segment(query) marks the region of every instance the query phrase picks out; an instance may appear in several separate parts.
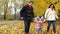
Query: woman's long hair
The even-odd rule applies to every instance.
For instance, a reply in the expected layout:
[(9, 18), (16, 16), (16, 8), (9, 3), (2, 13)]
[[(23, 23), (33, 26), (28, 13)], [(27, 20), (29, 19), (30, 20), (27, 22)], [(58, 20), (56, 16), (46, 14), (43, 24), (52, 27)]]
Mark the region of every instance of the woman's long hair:
[(51, 3), (49, 7), (50, 9), (51, 5), (53, 5), (54, 10), (55, 8), (54, 4), (52, 4)]

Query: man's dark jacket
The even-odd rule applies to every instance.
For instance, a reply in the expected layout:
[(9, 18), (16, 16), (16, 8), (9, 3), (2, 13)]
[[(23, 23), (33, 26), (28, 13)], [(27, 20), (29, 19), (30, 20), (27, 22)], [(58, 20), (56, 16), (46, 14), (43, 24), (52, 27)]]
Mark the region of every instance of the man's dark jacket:
[(33, 7), (31, 7), (30, 9), (28, 5), (25, 5), (20, 12), (20, 16), (23, 17), (24, 20), (27, 21), (32, 21), (32, 20), (34, 16)]

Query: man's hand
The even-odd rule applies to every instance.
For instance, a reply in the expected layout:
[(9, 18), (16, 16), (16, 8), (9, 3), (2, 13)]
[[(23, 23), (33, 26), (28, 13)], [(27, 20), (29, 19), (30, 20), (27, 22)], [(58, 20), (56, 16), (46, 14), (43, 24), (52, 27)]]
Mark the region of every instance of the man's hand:
[(34, 18), (33, 17), (32, 22), (34, 22)]
[(23, 19), (23, 17), (20, 17), (20, 19)]

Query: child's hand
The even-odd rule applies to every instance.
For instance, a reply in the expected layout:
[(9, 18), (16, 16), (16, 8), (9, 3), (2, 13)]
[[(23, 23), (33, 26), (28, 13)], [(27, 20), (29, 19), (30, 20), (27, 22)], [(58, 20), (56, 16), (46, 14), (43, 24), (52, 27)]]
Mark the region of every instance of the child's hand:
[(43, 22), (45, 23), (46, 21), (44, 18)]

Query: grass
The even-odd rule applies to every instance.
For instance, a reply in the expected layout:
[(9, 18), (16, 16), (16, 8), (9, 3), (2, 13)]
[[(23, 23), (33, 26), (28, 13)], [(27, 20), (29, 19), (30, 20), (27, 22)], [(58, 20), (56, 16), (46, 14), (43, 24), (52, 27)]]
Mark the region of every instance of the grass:
[[(19, 21), (16, 20), (14, 21), (0, 21), (0, 34), (24, 34), (24, 25), (23, 21), (19, 20), (21, 21), (17, 20)], [(31, 22), (30, 33), (31, 34), (36, 34), (35, 31), (36, 31), (35, 27), (35, 23)], [(44, 23), (43, 28), (43, 34), (46, 34), (47, 27), (47, 23)], [(57, 24), (56, 27), (57, 32), (55, 33), (60, 34), (60, 24)], [(49, 33), (52, 34), (53, 34), (52, 28), (51, 26)]]

